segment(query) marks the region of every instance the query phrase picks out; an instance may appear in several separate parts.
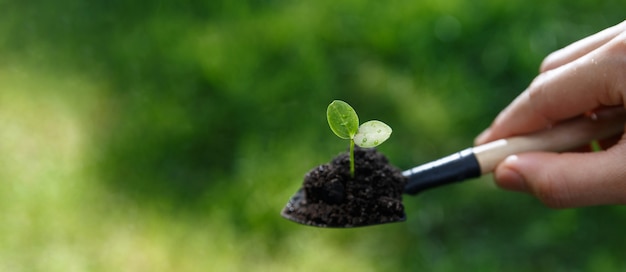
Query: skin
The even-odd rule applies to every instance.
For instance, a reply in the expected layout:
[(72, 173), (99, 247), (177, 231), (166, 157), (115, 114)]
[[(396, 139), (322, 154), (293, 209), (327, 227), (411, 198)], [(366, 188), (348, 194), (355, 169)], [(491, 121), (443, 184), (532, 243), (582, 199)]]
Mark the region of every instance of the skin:
[[(561, 121), (608, 107), (616, 107), (624, 109), (626, 104), (626, 21), (576, 42), (547, 56), (542, 62), (539, 74), (525, 90), (506, 108), (502, 111), (488, 128), (476, 138), (475, 144), (480, 145), (497, 139), (535, 132), (557, 124)], [(494, 172), (494, 178), (498, 186), (504, 189), (532, 194), (548, 206), (554, 208), (566, 208), (597, 205), (626, 204), (626, 133), (602, 144), (605, 150), (598, 152), (570, 152), (564, 153), (534, 152), (512, 155), (499, 164)]]

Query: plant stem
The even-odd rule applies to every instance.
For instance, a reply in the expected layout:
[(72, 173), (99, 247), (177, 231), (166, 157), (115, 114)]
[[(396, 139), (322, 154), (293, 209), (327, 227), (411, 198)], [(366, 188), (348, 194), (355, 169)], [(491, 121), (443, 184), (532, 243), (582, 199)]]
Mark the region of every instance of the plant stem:
[(354, 148), (355, 144), (353, 139), (350, 139), (350, 173), (352, 178), (354, 178), (355, 174), (355, 163), (354, 152)]

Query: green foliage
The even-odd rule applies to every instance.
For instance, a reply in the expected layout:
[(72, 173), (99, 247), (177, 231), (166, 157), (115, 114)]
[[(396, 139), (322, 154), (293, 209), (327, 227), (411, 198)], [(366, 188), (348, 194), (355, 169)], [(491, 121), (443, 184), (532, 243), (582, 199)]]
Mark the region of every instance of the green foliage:
[(497, 190), (488, 177), (426, 192), (415, 198), (406, 197), (407, 222), (363, 229), (332, 231), (304, 228), (280, 218), (278, 211), (301, 185), (302, 177), (311, 167), (328, 161), (328, 153), (319, 151), (342, 148), (342, 141), (328, 141), (327, 121), (316, 113), (332, 99), (350, 99), (365, 121), (378, 118), (395, 128), (394, 141), (380, 147), (395, 166), (405, 169), (470, 146), (474, 136), (532, 81), (543, 58), (552, 51), (624, 20), (624, 1), (499, 1), (409, 0), (387, 1), (338, 1), (224, 0), (208, 1), (0, 0), (0, 168), (0, 271), (118, 271), (121, 267), (134, 271), (606, 271), (622, 269), (626, 212), (621, 207), (600, 207), (562, 211), (549, 210), (530, 197)]
[(392, 132), (391, 128), (383, 122), (375, 120), (369, 121), (359, 126), (359, 118), (355, 111), (350, 105), (343, 101), (339, 100), (335, 100), (327, 106), (327, 121), (332, 131), (340, 138), (350, 140), (349, 152), (350, 160), (350, 173), (354, 178), (355, 170), (354, 147), (355, 144), (362, 147), (369, 148), (375, 147), (381, 144), (388, 139)]
[(328, 105), (327, 110), (327, 120), (330, 127), (333, 132), (339, 137), (343, 139), (350, 139), (352, 140), (357, 133), (359, 129), (359, 121), (358, 116), (354, 109), (350, 105), (343, 101), (335, 100)]
[(359, 126), (358, 133), (354, 137), (355, 144), (361, 147), (368, 148), (376, 147), (381, 144), (389, 138), (393, 130), (386, 124), (380, 121), (376, 120), (372, 120), (366, 122)]

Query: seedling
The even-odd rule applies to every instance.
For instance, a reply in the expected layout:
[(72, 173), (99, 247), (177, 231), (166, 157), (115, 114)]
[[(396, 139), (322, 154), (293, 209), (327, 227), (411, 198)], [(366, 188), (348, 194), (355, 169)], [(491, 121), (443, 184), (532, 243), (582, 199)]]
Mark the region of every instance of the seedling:
[(392, 130), (388, 125), (380, 121), (374, 120), (366, 122), (359, 126), (359, 121), (358, 116), (353, 108), (345, 102), (340, 100), (335, 100), (327, 107), (327, 120), (332, 131), (339, 137), (343, 139), (350, 139), (350, 145), (349, 149), (350, 157), (350, 173), (353, 178), (355, 171), (354, 148), (355, 144), (364, 148), (372, 148), (381, 144), (390, 137)]

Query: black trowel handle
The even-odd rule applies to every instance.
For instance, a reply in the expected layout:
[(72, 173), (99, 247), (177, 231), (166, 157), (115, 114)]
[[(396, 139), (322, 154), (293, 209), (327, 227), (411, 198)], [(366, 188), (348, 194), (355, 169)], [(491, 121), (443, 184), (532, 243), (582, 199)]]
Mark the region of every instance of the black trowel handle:
[(532, 134), (498, 140), (482, 145), (470, 148), (435, 161), (424, 164), (403, 172), (409, 180), (405, 188), (405, 194), (415, 194), (427, 189), (473, 178), (492, 172), (498, 164), (510, 155), (532, 151), (562, 152), (586, 145), (592, 141), (605, 139), (623, 132), (626, 119), (626, 111), (622, 109), (611, 109), (601, 111), (589, 117), (582, 117), (561, 123), (551, 128)]

